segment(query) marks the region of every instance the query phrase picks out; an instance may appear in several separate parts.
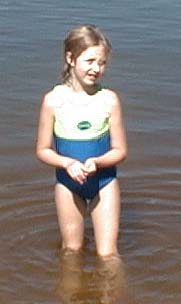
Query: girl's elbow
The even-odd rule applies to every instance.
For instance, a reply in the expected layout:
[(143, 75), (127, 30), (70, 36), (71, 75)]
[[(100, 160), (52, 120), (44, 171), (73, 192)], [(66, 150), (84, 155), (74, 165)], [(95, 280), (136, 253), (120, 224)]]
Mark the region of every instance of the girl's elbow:
[(120, 162), (121, 162), (125, 161), (127, 157), (127, 153), (122, 153), (120, 158)]
[(127, 157), (128, 153), (128, 150), (126, 146), (124, 149), (120, 149), (120, 162), (124, 161)]
[(35, 154), (38, 160), (42, 161), (42, 149), (41, 149), (38, 147), (36, 147)]
[(126, 159), (128, 155), (128, 148), (126, 146), (123, 152), (124, 159)]

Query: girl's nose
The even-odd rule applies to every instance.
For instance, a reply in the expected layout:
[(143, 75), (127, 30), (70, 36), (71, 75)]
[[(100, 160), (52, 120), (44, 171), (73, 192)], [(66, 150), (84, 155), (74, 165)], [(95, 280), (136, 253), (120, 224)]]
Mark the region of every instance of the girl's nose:
[(100, 71), (100, 67), (98, 63), (95, 62), (92, 67), (93, 71), (95, 72), (99, 72)]

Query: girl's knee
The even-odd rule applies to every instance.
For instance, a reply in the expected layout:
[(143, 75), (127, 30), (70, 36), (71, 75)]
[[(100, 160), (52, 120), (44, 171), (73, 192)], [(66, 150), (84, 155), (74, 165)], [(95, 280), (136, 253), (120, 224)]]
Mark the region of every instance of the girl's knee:
[(117, 250), (105, 250), (107, 251), (103, 250), (98, 250), (97, 253), (100, 259), (104, 261), (115, 259), (119, 259), (119, 254)]
[(78, 253), (82, 251), (83, 246), (82, 242), (80, 243), (67, 243), (63, 242), (62, 245), (62, 251), (68, 254), (74, 253)]

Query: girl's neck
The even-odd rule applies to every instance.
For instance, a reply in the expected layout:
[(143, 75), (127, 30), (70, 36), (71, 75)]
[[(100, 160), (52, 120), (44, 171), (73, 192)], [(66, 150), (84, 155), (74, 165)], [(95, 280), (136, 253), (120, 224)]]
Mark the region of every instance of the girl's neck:
[(100, 87), (99, 85), (95, 83), (94, 85), (88, 86), (82, 86), (81, 84), (72, 82), (72, 81), (69, 82), (65, 84), (74, 92), (77, 93), (84, 93), (91, 96), (92, 95), (96, 94), (98, 90), (99, 86)]

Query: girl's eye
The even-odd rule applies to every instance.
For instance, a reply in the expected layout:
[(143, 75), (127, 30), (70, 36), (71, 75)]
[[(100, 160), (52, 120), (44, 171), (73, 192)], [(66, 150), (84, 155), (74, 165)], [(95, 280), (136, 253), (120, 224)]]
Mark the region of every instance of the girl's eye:
[(101, 66), (106, 64), (106, 60), (102, 60), (104, 61), (100, 61), (99, 64)]
[[(88, 59), (85, 61), (89, 64), (95, 63), (93, 62), (96, 60), (93, 59)], [(102, 60), (104, 61), (99, 61), (98, 64), (100, 66), (102, 66), (106, 64), (106, 60)]]
[(87, 63), (92, 64), (94, 61), (94, 59), (87, 59), (87, 61), (86, 59)]

